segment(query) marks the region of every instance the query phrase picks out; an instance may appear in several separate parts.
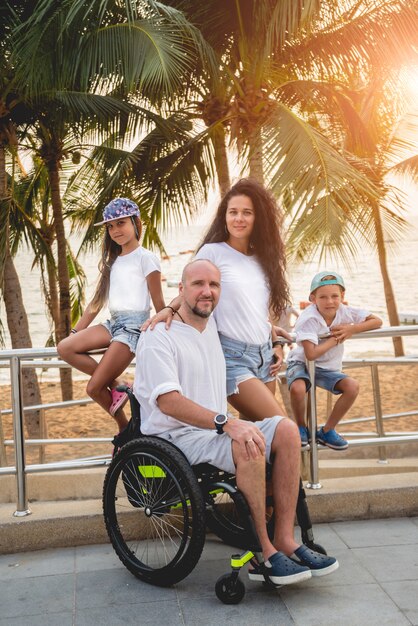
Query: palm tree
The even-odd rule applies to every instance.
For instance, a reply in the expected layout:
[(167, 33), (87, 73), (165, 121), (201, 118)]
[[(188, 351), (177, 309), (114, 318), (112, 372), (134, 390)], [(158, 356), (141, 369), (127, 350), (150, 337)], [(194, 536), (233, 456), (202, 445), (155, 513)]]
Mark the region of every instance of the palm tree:
[[(348, 89), (341, 86), (341, 97), (347, 97), (347, 106), (352, 106), (352, 115), (356, 118), (357, 140), (352, 136), (347, 137), (347, 147), (352, 153), (357, 155), (364, 170), (379, 191), (379, 196), (370, 202), (368, 209), (364, 211), (363, 230), (356, 230), (357, 242), (353, 242), (351, 253), (354, 248), (361, 249), (362, 245), (372, 245), (376, 250), (380, 266), (390, 326), (399, 326), (399, 319), (394, 291), (390, 278), (387, 262), (386, 240), (400, 241), (408, 225), (404, 217), (406, 210), (402, 192), (393, 182), (395, 176), (407, 176), (416, 182), (418, 178), (418, 158), (417, 125), (415, 117), (408, 114), (408, 101), (399, 78), (399, 72), (386, 69), (383, 77), (381, 70), (376, 74), (365, 77), (350, 77)], [(321, 248), (325, 243), (323, 237), (318, 237), (318, 233), (311, 232), (305, 239), (305, 247), (311, 253), (317, 248)], [(341, 256), (345, 256), (347, 240), (343, 239), (333, 241), (331, 248)], [(395, 356), (404, 356), (402, 338), (393, 338)], [(300, 244), (301, 233), (294, 231), (291, 236), (292, 248), (297, 249)], [(316, 220), (320, 221), (320, 217), (316, 214)]]
[[(4, 301), (9, 332), (13, 349), (32, 347), (28, 320), (23, 301), (19, 278), (13, 260), (13, 254), (11, 247), (10, 216), (12, 211), (12, 189), (13, 180), (7, 173), (7, 162), (16, 163), (19, 128), (29, 121), (28, 113), (22, 105), (17, 96), (10, 88), (13, 74), (9, 61), (9, 50), (8, 46), (11, 31), (16, 23), (16, 15), (13, 8), (8, 4), (3, 6), (0, 15), (0, 48), (1, 52), (0, 71), (0, 147), (0, 211), (2, 217), (0, 221), (0, 291)], [(25, 368), (22, 373), (23, 381), (23, 401), (25, 406), (41, 404), (41, 396), (35, 369)], [(40, 430), (40, 420), (39, 411), (25, 412), (25, 422), (30, 437), (38, 437)], [(24, 10), (21, 6), (17, 5), (17, 9)]]
[(196, 81), (201, 102), (197, 107), (206, 123), (227, 128), (250, 175), (266, 181), (282, 202), (292, 219), (289, 250), (294, 249), (301, 260), (312, 252), (312, 241), (324, 251), (337, 251), (347, 259), (358, 251), (360, 238), (371, 238), (378, 250), (391, 324), (397, 324), (394, 298), (390, 288), (385, 258), (384, 238), (377, 209), (383, 194), (382, 177), (370, 174), (368, 149), (376, 144), (361, 119), (362, 115), (342, 87), (354, 75), (367, 75), (374, 66), (388, 72), (413, 60), (418, 39), (418, 16), (414, 2), (407, 0), (344, 1), (330, 2), (282, 0), (257, 3), (236, 0), (226, 9), (223, 2), (195, 3), (190, 0), (174, 0), (170, 3), (184, 10), (188, 18), (195, 22), (218, 53), (224, 78), (219, 94), (199, 66)]

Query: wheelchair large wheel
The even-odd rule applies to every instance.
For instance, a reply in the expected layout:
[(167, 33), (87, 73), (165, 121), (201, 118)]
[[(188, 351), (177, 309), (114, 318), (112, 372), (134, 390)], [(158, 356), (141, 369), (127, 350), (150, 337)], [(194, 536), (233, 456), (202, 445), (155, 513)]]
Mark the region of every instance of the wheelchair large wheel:
[(160, 586), (169, 586), (185, 578), (193, 569), (199, 560), (205, 540), (205, 509), (202, 495), (194, 473), (182, 454), (168, 442), (154, 437), (142, 437), (124, 445), (112, 461), (105, 476), (103, 492), (103, 506), (106, 528), (113, 547), (123, 564), (136, 576), (146, 582)]

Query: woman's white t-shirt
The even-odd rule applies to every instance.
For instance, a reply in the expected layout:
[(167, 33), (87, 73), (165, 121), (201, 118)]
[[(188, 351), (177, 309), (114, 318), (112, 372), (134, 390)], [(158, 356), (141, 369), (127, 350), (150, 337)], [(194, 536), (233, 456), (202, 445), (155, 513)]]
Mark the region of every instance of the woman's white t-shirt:
[(152, 252), (140, 246), (133, 251), (125, 255), (118, 256), (111, 267), (108, 306), (111, 315), (117, 312), (132, 311), (150, 311), (150, 296), (146, 279), (149, 274), (155, 271), (161, 271), (160, 263), (158, 259)]
[(271, 325), (269, 321), (269, 307), (270, 291), (265, 274), (259, 262), (255, 256), (248, 256), (234, 249), (225, 242), (205, 244), (196, 255), (195, 259), (208, 259), (218, 267), (221, 273), (221, 294), (219, 302), (213, 314), (217, 324), (218, 331), (227, 337), (244, 342), (258, 345), (266, 343), (271, 335)]

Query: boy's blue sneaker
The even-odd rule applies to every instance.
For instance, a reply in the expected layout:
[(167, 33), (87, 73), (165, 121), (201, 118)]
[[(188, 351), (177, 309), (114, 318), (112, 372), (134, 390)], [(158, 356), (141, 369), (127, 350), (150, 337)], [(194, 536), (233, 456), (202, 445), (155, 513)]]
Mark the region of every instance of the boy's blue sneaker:
[(338, 561), (333, 557), (316, 552), (304, 545), (301, 545), (290, 558), (296, 563), (300, 565), (309, 567), (312, 575), (314, 577), (324, 576), (338, 569), (339, 565)]
[(301, 445), (302, 449), (306, 448), (309, 444), (310, 434), (308, 428), (304, 426), (298, 426), (299, 430), (301, 442)]
[(343, 450), (348, 448), (348, 442), (333, 429), (329, 430), (329, 431), (325, 433), (322, 426), (316, 433), (316, 438), (317, 442), (323, 445), (336, 450)]
[(276, 585), (286, 585), (304, 581), (311, 578), (312, 574), (311, 568), (306, 565), (299, 564), (294, 561), (281, 552), (276, 552), (262, 565), (255, 565), (254, 569), (249, 570), (248, 574), (250, 580), (261, 582), (265, 581), (263, 570), (267, 571), (269, 579)]

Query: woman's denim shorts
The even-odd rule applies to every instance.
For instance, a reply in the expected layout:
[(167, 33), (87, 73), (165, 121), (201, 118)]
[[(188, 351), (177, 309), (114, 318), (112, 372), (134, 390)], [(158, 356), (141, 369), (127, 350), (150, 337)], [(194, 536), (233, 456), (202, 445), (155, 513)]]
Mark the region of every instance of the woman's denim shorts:
[(123, 312), (113, 312), (111, 318), (105, 322), (103, 322), (103, 326), (107, 329), (111, 336), (111, 342), (116, 341), (127, 345), (132, 353), (135, 354), (138, 340), (140, 335), (140, 328), (145, 321), (149, 318), (149, 311), (136, 312), (134, 311), (125, 311)]
[[(347, 375), (340, 371), (331, 370), (327, 370), (323, 368), (315, 367), (315, 385), (328, 391), (336, 395), (343, 393), (335, 388), (336, 384), (341, 380), (348, 377)], [(305, 363), (295, 361), (288, 364), (286, 372), (287, 383), (289, 389), (293, 382), (298, 379), (305, 380), (306, 390), (307, 392), (311, 387), (311, 380)]]
[(274, 376), (270, 375), (270, 367), (273, 361), (273, 353), (271, 340), (262, 345), (250, 344), (229, 338), (219, 333), (219, 336), (223, 351), (226, 363), (227, 387), (227, 396), (239, 393), (238, 385), (252, 378), (256, 378), (265, 383), (275, 380)]

